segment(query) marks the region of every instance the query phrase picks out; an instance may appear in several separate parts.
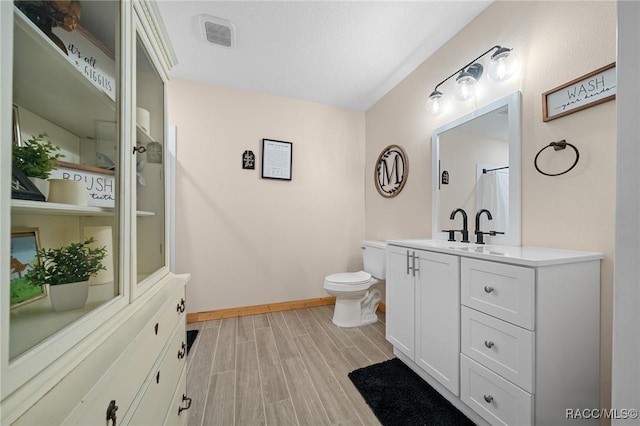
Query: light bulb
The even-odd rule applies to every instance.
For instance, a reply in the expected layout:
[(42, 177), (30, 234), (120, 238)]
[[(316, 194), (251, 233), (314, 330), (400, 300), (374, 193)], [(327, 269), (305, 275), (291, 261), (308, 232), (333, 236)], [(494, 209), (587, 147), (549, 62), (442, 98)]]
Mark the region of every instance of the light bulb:
[(461, 101), (466, 101), (472, 98), (475, 94), (475, 84), (477, 80), (470, 73), (463, 71), (456, 79), (457, 86), (456, 93), (456, 98)]
[(492, 54), (489, 66), (488, 77), (493, 81), (499, 82), (507, 80), (516, 73), (519, 67), (519, 61), (516, 54), (512, 49), (501, 47)]
[(443, 108), (442, 98), (443, 94), (435, 89), (430, 95), (427, 101), (426, 106), (428, 112), (432, 115), (437, 115), (441, 113)]

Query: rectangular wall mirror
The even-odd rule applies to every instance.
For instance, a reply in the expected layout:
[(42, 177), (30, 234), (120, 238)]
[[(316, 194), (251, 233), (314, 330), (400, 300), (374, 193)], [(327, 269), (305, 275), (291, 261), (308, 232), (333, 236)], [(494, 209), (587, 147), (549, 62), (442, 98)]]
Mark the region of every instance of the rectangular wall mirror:
[[(461, 207), (468, 215), (469, 242), (476, 243), (476, 213), (482, 209), (488, 209), (493, 220), (488, 220), (488, 214), (482, 214), (480, 220), (480, 230), (484, 232), (496, 231), (496, 235), (483, 235), (484, 243), (517, 246), (521, 245), (521, 171), (520, 167), (521, 143), (520, 92), (515, 92), (436, 129), (432, 135), (432, 238), (448, 240), (449, 234), (444, 230), (463, 230), (463, 220), (460, 212), (451, 220), (451, 213)], [(461, 232), (456, 232), (456, 240), (461, 241)]]

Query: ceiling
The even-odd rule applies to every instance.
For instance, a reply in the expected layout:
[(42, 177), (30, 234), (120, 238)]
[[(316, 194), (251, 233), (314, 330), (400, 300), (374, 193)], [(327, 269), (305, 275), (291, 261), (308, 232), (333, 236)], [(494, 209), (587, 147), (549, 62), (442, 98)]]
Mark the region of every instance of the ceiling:
[[(216, 85), (306, 100), (358, 110), (368, 109), (490, 4), (492, 0), (453, 1), (194, 1), (160, 0), (158, 6), (179, 63), (171, 70), (170, 77), (205, 82)], [(211, 15), (231, 22), (235, 28), (235, 47), (228, 48), (208, 43), (202, 35), (201, 14)]]

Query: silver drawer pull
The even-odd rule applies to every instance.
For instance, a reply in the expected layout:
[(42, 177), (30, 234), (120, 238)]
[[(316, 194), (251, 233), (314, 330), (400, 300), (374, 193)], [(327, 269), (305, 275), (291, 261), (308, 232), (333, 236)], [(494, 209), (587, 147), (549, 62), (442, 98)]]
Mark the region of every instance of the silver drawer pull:
[(484, 399), (487, 403), (491, 403), (493, 400), (494, 399), (492, 395), (483, 395)]
[(494, 288), (490, 286), (484, 286), (484, 290), (486, 293), (490, 293), (494, 291)]
[(490, 341), (486, 341), (485, 339), (484, 345), (488, 348), (492, 348), (494, 346), (494, 342)]

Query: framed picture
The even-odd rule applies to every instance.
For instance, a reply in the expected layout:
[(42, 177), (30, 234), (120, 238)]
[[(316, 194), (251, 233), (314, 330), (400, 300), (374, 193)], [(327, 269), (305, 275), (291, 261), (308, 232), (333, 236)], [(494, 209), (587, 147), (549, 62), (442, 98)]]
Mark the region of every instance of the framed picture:
[(268, 139), (262, 139), (262, 178), (286, 180), (292, 180), (292, 143)]
[(616, 94), (616, 63), (614, 62), (544, 93), (542, 97), (543, 121), (545, 122), (615, 99)]
[(12, 309), (46, 297), (46, 290), (44, 286), (38, 285), (28, 280), (24, 276), (37, 261), (36, 252), (39, 248), (38, 229), (24, 229), (22, 230), (15, 230), (11, 233), (10, 256), (10, 296)]
[(12, 138), (13, 144), (20, 146), (23, 144), (21, 135), (19, 119), (19, 113), (18, 106), (14, 104), (12, 110), (12, 125), (13, 123), (12, 132)]
[(45, 197), (35, 186), (23, 172), (15, 167), (12, 167), (11, 198), (18, 199), (38, 201), (45, 201)]

